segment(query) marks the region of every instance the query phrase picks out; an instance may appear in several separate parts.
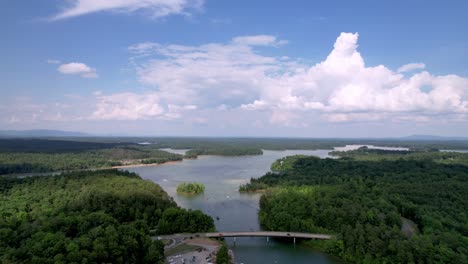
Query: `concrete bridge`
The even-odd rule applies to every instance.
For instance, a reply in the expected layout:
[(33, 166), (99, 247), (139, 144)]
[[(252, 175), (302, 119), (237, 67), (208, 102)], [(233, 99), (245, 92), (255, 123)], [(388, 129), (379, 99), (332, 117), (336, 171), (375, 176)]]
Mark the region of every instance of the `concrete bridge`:
[(306, 233), (292, 232), (287, 232), (265, 231), (253, 231), (251, 232), (219, 232), (199, 234), (202, 236), (211, 238), (230, 237), (279, 237), (286, 238), (290, 237), (293, 238), (316, 239), (325, 240), (333, 238), (331, 235), (321, 234)]
[(251, 231), (249, 232), (224, 232), (202, 233), (189, 233), (157, 236), (157, 240), (166, 239), (174, 241), (170, 244), (177, 244), (182, 241), (188, 238), (202, 237), (211, 238), (216, 238), (233, 237), (235, 242), (237, 237), (266, 237), (268, 242), (270, 237), (292, 238), (295, 244), (296, 238), (309, 239), (326, 240), (334, 238), (332, 235), (307, 233), (291, 232), (262, 231)]

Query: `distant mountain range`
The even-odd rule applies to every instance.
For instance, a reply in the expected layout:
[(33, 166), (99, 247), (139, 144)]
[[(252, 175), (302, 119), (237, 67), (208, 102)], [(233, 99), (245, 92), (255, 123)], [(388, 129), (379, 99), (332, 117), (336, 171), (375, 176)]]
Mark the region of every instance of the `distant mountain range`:
[(468, 140), (468, 137), (446, 137), (442, 136), (426, 135), (410, 135), (412, 136), (402, 137), (398, 139), (405, 140), (428, 140), (439, 141), (458, 140)]
[[(97, 136), (81, 132), (70, 131), (39, 129), (34, 130), (0, 130), (0, 138), (7, 138), (18, 137), (22, 138), (45, 137), (84, 137)], [(424, 135), (410, 135), (410, 136), (394, 138), (367, 138), (370, 140), (392, 140), (415, 141), (441, 141), (464, 140), (468, 140), (468, 137), (448, 137), (444, 136)], [(106, 137), (120, 137), (117, 135), (107, 135), (109, 136), (100, 135)], [(348, 140), (352, 140), (355, 138), (343, 138)], [(149, 135), (144, 137), (150, 137)], [(364, 138), (360, 138), (361, 140)]]
[(54, 130), (38, 129), (36, 130), (0, 130), (0, 137), (79, 137), (90, 136), (89, 134), (78, 132)]

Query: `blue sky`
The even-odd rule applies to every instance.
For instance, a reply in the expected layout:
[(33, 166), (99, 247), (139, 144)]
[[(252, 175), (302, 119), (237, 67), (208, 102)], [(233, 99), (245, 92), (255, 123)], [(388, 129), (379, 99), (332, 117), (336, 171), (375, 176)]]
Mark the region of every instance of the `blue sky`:
[(468, 22), (466, 1), (264, 1), (117, 0), (113, 1), (98, 0), (38, 1), (16, 0), (0, 2), (1, 57), (0, 66), (0, 124), (3, 129), (25, 129), (44, 128), (82, 131), (97, 134), (133, 135), (357, 137), (402, 136), (412, 134), (430, 134), (466, 136), (468, 105)]

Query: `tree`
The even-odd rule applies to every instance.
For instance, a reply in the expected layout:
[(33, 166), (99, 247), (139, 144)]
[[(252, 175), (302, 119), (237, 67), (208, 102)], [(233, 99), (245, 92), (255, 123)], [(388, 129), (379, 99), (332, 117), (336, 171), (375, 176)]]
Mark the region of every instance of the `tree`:
[(229, 264), (231, 260), (231, 258), (228, 252), (228, 248), (223, 244), (218, 251), (216, 255), (216, 263), (219, 264)]

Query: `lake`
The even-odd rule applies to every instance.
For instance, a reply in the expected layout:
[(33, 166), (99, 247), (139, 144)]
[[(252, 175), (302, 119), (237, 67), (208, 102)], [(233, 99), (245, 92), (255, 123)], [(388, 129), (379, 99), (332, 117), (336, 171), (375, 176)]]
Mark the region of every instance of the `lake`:
[[(127, 168), (127, 170), (137, 173), (142, 177), (153, 181), (163, 187), (168, 194), (173, 197), (177, 204), (184, 208), (191, 209), (199, 209), (214, 218), (217, 231), (260, 231), (257, 215), (259, 209), (258, 204), (260, 194), (242, 194), (238, 192), (239, 185), (249, 182), (250, 177), (259, 177), (270, 170), (270, 165), (276, 160), (282, 157), (299, 154), (323, 157), (328, 157), (329, 150), (288, 150), (286, 151), (264, 151), (264, 155), (231, 157), (213, 156), (200, 156), (196, 159), (183, 161), (179, 163), (155, 166)], [(235, 244), (233, 238), (225, 240), (234, 253), (236, 263), (313, 263), (324, 264), (341, 262), (327, 255), (302, 246), (295, 246), (291, 243), (274, 241), (267, 242), (265, 238), (237, 238)], [(177, 194), (176, 189), (178, 184), (185, 181), (195, 181), (205, 184), (205, 194), (194, 197), (189, 197)]]
[(352, 145), (347, 145), (343, 147), (335, 147), (334, 150), (337, 151), (347, 151), (356, 150), (362, 147), (366, 147), (370, 149), (390, 150), (395, 151), (409, 151), (409, 148), (401, 147), (389, 147), (370, 145), (360, 145), (354, 144)]

